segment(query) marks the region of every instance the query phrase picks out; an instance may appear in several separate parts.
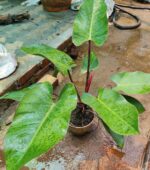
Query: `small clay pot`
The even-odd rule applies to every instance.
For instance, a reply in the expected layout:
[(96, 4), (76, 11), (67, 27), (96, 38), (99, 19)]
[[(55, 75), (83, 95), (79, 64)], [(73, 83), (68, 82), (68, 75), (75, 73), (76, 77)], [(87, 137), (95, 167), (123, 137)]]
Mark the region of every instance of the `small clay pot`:
[(42, 0), (42, 2), (44, 9), (50, 12), (57, 12), (64, 11), (69, 9), (71, 5), (71, 0)]
[(69, 131), (73, 133), (74, 135), (78, 136), (82, 136), (92, 131), (94, 127), (98, 122), (98, 120), (96, 116), (94, 114), (93, 120), (87, 125), (82, 127), (78, 127), (74, 125), (71, 123), (69, 125)]

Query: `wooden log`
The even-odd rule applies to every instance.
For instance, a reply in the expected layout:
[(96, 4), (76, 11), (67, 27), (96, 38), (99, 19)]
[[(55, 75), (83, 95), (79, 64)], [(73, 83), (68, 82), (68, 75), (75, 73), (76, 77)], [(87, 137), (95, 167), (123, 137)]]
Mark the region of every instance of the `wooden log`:
[(23, 13), (15, 15), (11, 15), (9, 14), (6, 16), (1, 15), (0, 18), (0, 25), (7, 25), (15, 23), (19, 23), (25, 20), (29, 20), (30, 16), (31, 15), (27, 12), (26, 12), (24, 13)]

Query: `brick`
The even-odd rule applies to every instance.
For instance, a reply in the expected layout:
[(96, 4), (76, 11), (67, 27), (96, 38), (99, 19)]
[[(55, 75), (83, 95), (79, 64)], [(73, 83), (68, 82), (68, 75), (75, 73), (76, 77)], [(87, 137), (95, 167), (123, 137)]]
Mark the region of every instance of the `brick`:
[(58, 79), (48, 74), (44, 75), (39, 81), (40, 82), (48, 82), (53, 85), (56, 83), (58, 83)]

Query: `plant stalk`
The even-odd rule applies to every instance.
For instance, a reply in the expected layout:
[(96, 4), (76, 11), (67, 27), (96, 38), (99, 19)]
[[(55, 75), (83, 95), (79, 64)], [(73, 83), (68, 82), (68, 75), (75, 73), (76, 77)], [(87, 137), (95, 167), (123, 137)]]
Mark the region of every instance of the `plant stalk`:
[(90, 68), (91, 60), (90, 62), (91, 58), (91, 40), (89, 40), (88, 43), (88, 64), (86, 78), (85, 91), (86, 92), (88, 91), (86, 90), (88, 86), (88, 82), (90, 75)]
[(80, 95), (78, 90), (75, 84), (71, 75), (70, 71), (68, 69), (68, 75), (70, 80), (74, 85), (75, 89), (77, 93), (78, 100), (81, 104), (82, 103)]

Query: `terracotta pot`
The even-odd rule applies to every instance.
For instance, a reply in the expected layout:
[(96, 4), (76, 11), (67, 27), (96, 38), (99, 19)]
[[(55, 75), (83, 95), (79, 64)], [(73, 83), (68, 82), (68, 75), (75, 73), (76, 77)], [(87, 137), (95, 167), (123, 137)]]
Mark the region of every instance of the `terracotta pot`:
[(82, 136), (86, 134), (87, 133), (91, 132), (93, 129), (96, 123), (97, 125), (98, 121), (98, 120), (96, 116), (94, 114), (93, 120), (87, 125), (82, 127), (78, 127), (74, 125), (71, 123), (69, 125), (69, 131), (73, 133), (74, 135), (78, 136)]
[(68, 9), (69, 9), (69, 8), (71, 5), (71, 0), (42, 0), (42, 2), (44, 9), (50, 12), (55, 12), (64, 11)]

